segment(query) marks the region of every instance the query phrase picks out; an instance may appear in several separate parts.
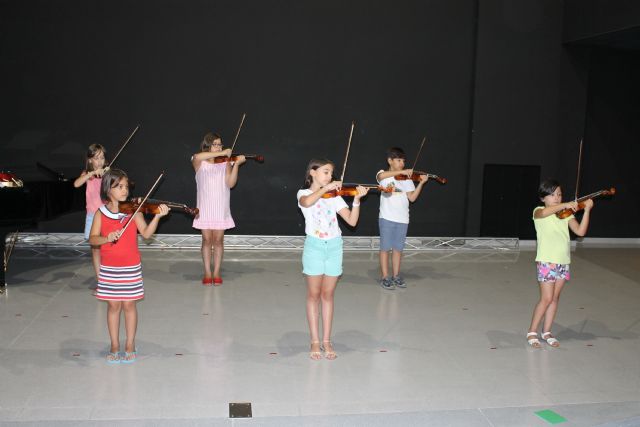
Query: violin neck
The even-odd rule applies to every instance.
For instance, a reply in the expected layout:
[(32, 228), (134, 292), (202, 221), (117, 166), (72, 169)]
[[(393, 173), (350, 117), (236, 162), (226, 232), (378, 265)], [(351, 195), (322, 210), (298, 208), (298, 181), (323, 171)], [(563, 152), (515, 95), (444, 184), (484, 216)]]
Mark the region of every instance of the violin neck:
[(148, 203), (149, 202), (160, 204), (164, 204), (168, 207), (173, 209), (177, 209), (184, 210), (188, 208), (186, 205), (167, 201), (154, 199), (150, 201), (148, 199)]
[(577, 199), (577, 202), (580, 203), (586, 201), (586, 200), (595, 198), (600, 196), (604, 194), (607, 190), (601, 190), (584, 196)]

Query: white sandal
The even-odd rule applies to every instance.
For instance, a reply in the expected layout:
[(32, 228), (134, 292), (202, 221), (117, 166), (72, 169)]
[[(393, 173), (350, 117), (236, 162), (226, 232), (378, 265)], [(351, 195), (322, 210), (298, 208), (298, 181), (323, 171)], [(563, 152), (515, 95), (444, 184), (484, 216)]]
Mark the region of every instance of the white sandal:
[[(544, 332), (541, 337), (542, 337), (542, 339), (546, 341), (548, 345), (549, 345), (553, 347), (559, 347), (559, 342), (555, 337), (551, 336), (551, 332)], [(547, 338), (544, 337), (547, 336)]]
[(527, 341), (530, 346), (534, 348), (540, 348), (541, 346), (539, 339), (537, 338), (538, 334), (535, 332), (530, 332), (528, 333), (527, 334)]

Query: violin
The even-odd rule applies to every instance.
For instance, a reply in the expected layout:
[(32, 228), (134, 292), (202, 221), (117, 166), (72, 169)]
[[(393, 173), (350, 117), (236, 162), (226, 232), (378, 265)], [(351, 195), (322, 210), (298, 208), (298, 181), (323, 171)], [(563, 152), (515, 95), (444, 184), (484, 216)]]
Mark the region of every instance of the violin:
[(447, 184), (447, 179), (443, 177), (425, 172), (421, 171), (414, 171), (410, 177), (402, 174), (394, 176), (395, 179), (401, 181), (410, 179), (415, 182), (419, 182), (421, 180), (420, 176), (425, 175), (441, 184)]
[(151, 201), (147, 200), (147, 202), (143, 203), (141, 208), (139, 203), (141, 202), (135, 201), (120, 202), (118, 206), (120, 212), (127, 214), (132, 214), (140, 207), (139, 212), (146, 214), (159, 214), (160, 210), (159, 206), (163, 204), (170, 208), (179, 210), (194, 216), (198, 215), (200, 209), (196, 208), (191, 208), (186, 205), (182, 204), (165, 201), (157, 201), (155, 200)]
[(358, 194), (357, 190), (357, 186), (361, 186), (370, 190), (368, 191), (378, 191), (386, 193), (399, 192), (402, 191), (393, 187), (384, 187), (377, 185), (348, 184), (343, 186), (338, 190), (331, 190), (323, 194), (321, 198), (331, 198), (341, 196), (353, 197)]
[[(219, 163), (223, 163), (229, 161), (234, 163), (239, 155), (235, 154), (237, 155), (232, 155), (231, 157), (223, 156), (219, 156), (214, 158), (214, 163), (218, 164)], [(249, 159), (254, 160), (259, 163), (263, 163), (265, 158), (261, 155), (248, 154), (250, 155), (244, 155), (245, 159)]]
[[(616, 189), (613, 187), (607, 190), (601, 190), (588, 195), (582, 197), (576, 200), (578, 204), (577, 210), (582, 210), (585, 208), (585, 204), (586, 200), (593, 199), (597, 197), (614, 195), (616, 193)], [(560, 219), (564, 219), (570, 217), (575, 211), (572, 209), (567, 208), (560, 211), (555, 214)]]

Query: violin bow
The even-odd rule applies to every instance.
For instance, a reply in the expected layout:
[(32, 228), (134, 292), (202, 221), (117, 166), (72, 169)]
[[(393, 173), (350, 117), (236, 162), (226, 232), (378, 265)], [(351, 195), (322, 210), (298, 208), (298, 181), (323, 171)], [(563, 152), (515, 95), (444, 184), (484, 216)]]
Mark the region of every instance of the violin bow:
[(138, 130), (140, 126), (138, 124), (129, 136), (124, 142), (123, 144), (112, 160), (109, 164), (107, 168), (111, 168), (111, 167), (115, 162), (115, 161), (120, 154), (132, 138)]
[(579, 151), (579, 155), (577, 172), (577, 176), (575, 190), (575, 195), (574, 199), (577, 203), (578, 198), (579, 184), (580, 181), (581, 167), (583, 148), (583, 138), (581, 138), (580, 142)]
[(420, 155), (423, 147), (426, 140), (426, 136), (424, 136), (419, 149), (412, 167), (411, 169), (412, 171), (414, 170)]
[(241, 130), (246, 116), (246, 113), (243, 113), (243, 115), (238, 129), (233, 142), (231, 149), (232, 153), (236, 143)]
[(342, 182), (345, 174), (348, 159), (351, 141), (352, 141), (352, 137), (355, 125), (353, 121), (352, 122), (348, 143), (345, 158), (343, 166), (342, 174), (340, 178), (340, 182)]
[[(143, 205), (147, 200), (163, 176), (164, 172), (165, 171), (161, 172), (159, 176), (151, 188), (140, 203), (138, 207), (127, 221), (124, 226), (121, 230), (119, 234), (120, 238), (124, 233), (131, 222), (134, 218), (135, 216), (140, 210)], [(119, 238), (115, 241), (118, 242)]]

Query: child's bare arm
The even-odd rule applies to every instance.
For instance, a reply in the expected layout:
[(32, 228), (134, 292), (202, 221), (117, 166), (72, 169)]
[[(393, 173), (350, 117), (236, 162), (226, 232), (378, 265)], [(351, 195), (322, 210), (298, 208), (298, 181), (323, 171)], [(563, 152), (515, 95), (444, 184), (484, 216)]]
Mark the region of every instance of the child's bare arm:
[(406, 170), (394, 171), (383, 171), (379, 172), (376, 176), (377, 181), (379, 182), (387, 178), (393, 177), (397, 175), (405, 175), (409, 177), (413, 174), (413, 170), (411, 169), (404, 169)]
[(138, 230), (141, 235), (146, 239), (150, 238), (155, 232), (157, 228), (160, 218), (167, 215), (170, 209), (165, 205), (163, 204), (159, 206), (160, 210), (160, 213), (154, 215), (153, 219), (147, 224), (141, 212), (137, 213), (134, 219)]
[(113, 242), (119, 238), (119, 232), (117, 231), (112, 232), (106, 237), (100, 235), (101, 223), (102, 214), (99, 210), (94, 216), (90, 233), (89, 242), (91, 246), (100, 246), (104, 244)]
[(303, 207), (307, 208), (311, 206), (317, 202), (324, 194), (330, 191), (338, 189), (341, 187), (342, 183), (341, 181), (333, 181), (327, 185), (308, 195), (302, 196), (299, 200), (299, 204)]
[(557, 205), (545, 207), (541, 209), (537, 209), (534, 214), (534, 217), (539, 219), (544, 218), (557, 213), (563, 210), (567, 209), (571, 209), (574, 211), (576, 211), (578, 207), (577, 203), (574, 201), (570, 201), (572, 202), (561, 203)]
[(212, 158), (223, 156), (231, 156), (231, 149), (229, 148), (218, 152), (202, 152), (194, 154), (191, 158), (192, 164), (196, 172), (202, 161), (208, 160)]
[(589, 199), (583, 203), (585, 203), (584, 213), (581, 221), (579, 222), (574, 218), (569, 221), (569, 227), (574, 234), (581, 237), (586, 235), (587, 230), (589, 225), (590, 217), (590, 212), (593, 206), (593, 200)]
[(425, 185), (429, 178), (428, 175), (420, 175), (420, 181), (417, 186), (415, 190), (407, 193), (407, 198), (408, 198), (410, 202), (415, 202), (419, 196), (422, 190), (424, 185)]
[(226, 175), (226, 183), (228, 188), (233, 188), (237, 184), (239, 168), (242, 164), (246, 162), (246, 159), (244, 155), (238, 155), (233, 165), (227, 164)]
[(369, 189), (358, 185), (357, 190), (358, 194), (354, 197), (354, 201), (352, 205), (352, 209), (345, 208), (341, 209), (338, 213), (345, 221), (349, 225), (353, 227), (356, 225), (359, 219), (360, 209), (360, 199), (368, 193)]

